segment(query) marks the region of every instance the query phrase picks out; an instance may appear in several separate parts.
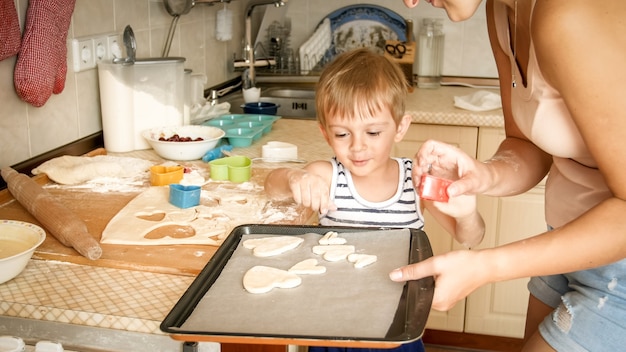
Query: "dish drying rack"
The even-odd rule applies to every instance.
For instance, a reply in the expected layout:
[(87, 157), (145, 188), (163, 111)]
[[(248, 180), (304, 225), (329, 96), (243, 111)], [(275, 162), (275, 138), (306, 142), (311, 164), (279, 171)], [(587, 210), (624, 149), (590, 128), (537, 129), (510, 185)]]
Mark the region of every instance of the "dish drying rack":
[(332, 33), (330, 20), (326, 19), (321, 23), (310, 38), (295, 52), (290, 46), (291, 23), (287, 18), (283, 24), (275, 21), (268, 26), (265, 41), (257, 43), (255, 53), (259, 61), (267, 61), (266, 67), (256, 69), (258, 73), (270, 75), (306, 75), (318, 73), (322, 70), (323, 66), (330, 61), (328, 51), (332, 43)]
[(327, 54), (332, 42), (332, 33), (330, 20), (327, 17), (318, 27), (310, 38), (300, 47), (299, 51), (300, 69), (302, 74), (308, 74), (313, 71), (319, 71), (330, 59)]

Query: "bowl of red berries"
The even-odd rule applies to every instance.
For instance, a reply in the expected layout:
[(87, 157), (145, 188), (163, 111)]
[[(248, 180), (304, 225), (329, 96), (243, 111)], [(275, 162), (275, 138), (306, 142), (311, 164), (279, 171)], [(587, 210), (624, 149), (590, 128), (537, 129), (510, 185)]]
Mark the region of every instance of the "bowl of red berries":
[(174, 126), (156, 127), (143, 131), (142, 135), (158, 155), (164, 159), (177, 161), (196, 160), (202, 158), (203, 155), (211, 149), (215, 148), (220, 139), (224, 137), (225, 133), (222, 129), (212, 126), (196, 125), (186, 125), (184, 126)]

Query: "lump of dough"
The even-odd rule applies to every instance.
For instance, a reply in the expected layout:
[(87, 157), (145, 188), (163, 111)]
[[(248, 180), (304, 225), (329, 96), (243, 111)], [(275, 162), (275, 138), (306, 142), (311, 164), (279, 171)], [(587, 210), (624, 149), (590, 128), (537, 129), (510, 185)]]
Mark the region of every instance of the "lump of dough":
[(319, 260), (312, 258), (309, 259), (306, 259), (298, 263), (291, 267), (288, 271), (292, 273), (301, 275), (314, 274), (322, 274), (326, 272), (326, 267), (317, 265)]
[(346, 243), (346, 239), (341, 237), (340, 238), (338, 233), (333, 231), (329, 231), (318, 241), (320, 245), (341, 245)]
[(357, 268), (362, 268), (371, 264), (372, 264), (377, 261), (377, 256), (375, 255), (364, 254), (352, 253), (347, 256), (347, 260), (352, 263), (354, 263), (354, 267)]
[(355, 252), (355, 247), (352, 245), (319, 245), (312, 248), (313, 253), (320, 255), (326, 260), (332, 262), (346, 259), (348, 255)]
[(254, 266), (245, 273), (243, 279), (243, 285), (246, 291), (257, 294), (269, 292), (274, 288), (293, 288), (299, 286), (303, 280), (299, 276), (291, 272), (271, 267), (263, 266)]
[(269, 237), (257, 238), (245, 240), (243, 243), (243, 248), (252, 249), (255, 256), (262, 257), (274, 256), (295, 248), (299, 246), (304, 240), (303, 238), (292, 236), (273, 236)]
[(121, 157), (105, 155), (99, 155), (91, 157), (81, 156), (72, 156), (66, 155), (49, 160), (32, 170), (34, 175), (45, 173), (52, 180), (60, 184), (71, 185), (83, 183), (97, 178), (106, 177), (119, 177), (124, 178), (141, 176), (144, 173), (152, 166), (152, 162), (141, 159), (129, 157)]

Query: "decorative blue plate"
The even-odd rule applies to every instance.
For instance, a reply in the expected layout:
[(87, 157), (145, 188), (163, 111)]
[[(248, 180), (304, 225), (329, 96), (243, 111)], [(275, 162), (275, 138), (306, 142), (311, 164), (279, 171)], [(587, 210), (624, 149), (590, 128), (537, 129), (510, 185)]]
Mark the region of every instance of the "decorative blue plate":
[(373, 5), (359, 4), (344, 7), (334, 11), (327, 16), (331, 22), (332, 40), (331, 45), (326, 55), (327, 61), (336, 55), (352, 49), (363, 47), (369, 47), (383, 53), (386, 40), (393, 40), (406, 41), (406, 23), (404, 18), (397, 13), (384, 7)]

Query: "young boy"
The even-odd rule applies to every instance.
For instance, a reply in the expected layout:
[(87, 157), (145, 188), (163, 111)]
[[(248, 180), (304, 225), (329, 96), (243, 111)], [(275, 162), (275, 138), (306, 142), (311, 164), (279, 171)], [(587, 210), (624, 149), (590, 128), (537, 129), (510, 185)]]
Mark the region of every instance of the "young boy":
[[(469, 247), (476, 245), (481, 241), (484, 233), (484, 223), (476, 208), (476, 198), (472, 196), (461, 196), (449, 199), (447, 203), (420, 201), (414, 186), (419, 183), (411, 177), (412, 159), (391, 157), (393, 145), (402, 140), (411, 123), (411, 117), (404, 112), (407, 87), (405, 77), (398, 65), (381, 55), (367, 49), (358, 49), (338, 56), (323, 72), (318, 83), (316, 93), (316, 104), (320, 131), (336, 155), (332, 160), (314, 161), (302, 168), (278, 168), (268, 174), (265, 184), (265, 191), (271, 199), (282, 200), (293, 198), (296, 203), (309, 207), (319, 212), (320, 225), (364, 226), (369, 227), (407, 227), (421, 229), (424, 225), (422, 210), (427, 209), (457, 241)], [(387, 351), (424, 351), (422, 340)], [(341, 351), (345, 349), (311, 347), (309, 351)]]

